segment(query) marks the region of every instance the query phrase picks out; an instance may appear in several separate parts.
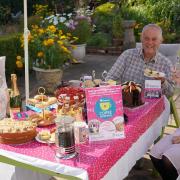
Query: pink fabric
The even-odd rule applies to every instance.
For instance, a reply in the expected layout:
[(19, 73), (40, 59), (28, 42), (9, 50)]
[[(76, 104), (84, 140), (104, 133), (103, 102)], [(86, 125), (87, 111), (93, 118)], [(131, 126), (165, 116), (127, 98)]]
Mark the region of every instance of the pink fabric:
[[(89, 143), (80, 145), (80, 154), (78, 158), (74, 158), (69, 160), (58, 160), (62, 163), (66, 165), (82, 168), (86, 170), (89, 175), (89, 179), (94, 180), (101, 179), (109, 170), (125, 153), (139, 137), (143, 133), (144, 133), (159, 116), (164, 109), (164, 98), (163, 98), (148, 101), (145, 105), (137, 109), (137, 111), (130, 112), (129, 110), (125, 109), (125, 113), (130, 116), (128, 122), (125, 127), (125, 134), (126, 138), (124, 139), (97, 142), (95, 143)], [(53, 147), (49, 147), (48, 145), (39, 143), (34, 140), (34, 141), (25, 144), (19, 145), (6, 145), (0, 144), (0, 149), (5, 149), (3, 150), (11, 151), (29, 156), (32, 156), (37, 158), (46, 160), (54, 162), (57, 162), (55, 158)]]

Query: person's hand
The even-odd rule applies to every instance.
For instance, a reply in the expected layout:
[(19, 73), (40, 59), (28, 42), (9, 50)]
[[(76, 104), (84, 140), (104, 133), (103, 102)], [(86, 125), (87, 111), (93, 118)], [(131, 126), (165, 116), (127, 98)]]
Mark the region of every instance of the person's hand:
[(155, 77), (155, 80), (160, 80), (161, 82), (162, 85), (165, 81), (165, 77)]
[(180, 136), (173, 136), (172, 139), (172, 144), (180, 144)]

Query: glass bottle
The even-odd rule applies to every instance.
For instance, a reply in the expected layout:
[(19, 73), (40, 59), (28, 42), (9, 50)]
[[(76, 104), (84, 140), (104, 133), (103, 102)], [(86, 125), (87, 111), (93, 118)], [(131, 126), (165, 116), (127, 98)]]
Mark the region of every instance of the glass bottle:
[(17, 78), (16, 74), (11, 74), (11, 86), (10, 101), (10, 116), (13, 117), (13, 114), (16, 113), (20, 112), (21, 111), (22, 101), (18, 87), (17, 82)]

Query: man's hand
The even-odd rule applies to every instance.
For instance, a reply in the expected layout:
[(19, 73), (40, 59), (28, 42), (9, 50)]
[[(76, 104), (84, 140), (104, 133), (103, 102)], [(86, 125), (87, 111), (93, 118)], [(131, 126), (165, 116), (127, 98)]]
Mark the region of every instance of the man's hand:
[(155, 77), (155, 80), (160, 80), (161, 82), (162, 85), (165, 81), (165, 77)]
[(172, 139), (172, 144), (180, 144), (180, 136), (173, 136)]

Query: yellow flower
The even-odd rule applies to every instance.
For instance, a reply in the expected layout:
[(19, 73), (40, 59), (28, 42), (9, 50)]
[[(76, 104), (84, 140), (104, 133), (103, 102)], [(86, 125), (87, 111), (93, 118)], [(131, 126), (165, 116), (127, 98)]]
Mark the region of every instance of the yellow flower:
[(66, 37), (67, 36), (63, 35), (59, 38), (63, 40), (64, 39), (66, 39)]
[(63, 34), (62, 30), (59, 30), (59, 35), (61, 36)]
[(72, 36), (71, 33), (67, 33), (66, 35), (70, 37)]
[(52, 45), (54, 44), (54, 40), (52, 39), (48, 39), (47, 41), (47, 45), (51, 46)]
[(71, 53), (65, 46), (61, 46), (62, 50), (67, 53)]
[(35, 30), (36, 30), (40, 28), (36, 25), (32, 25), (32, 29)]
[(74, 57), (72, 60), (73, 63), (79, 63), (79, 61), (77, 61)]
[(57, 41), (60, 46), (64, 44), (64, 42), (59, 40)]
[(48, 40), (44, 40), (43, 43), (45, 46), (50, 46), (54, 44), (54, 40), (52, 39), (46, 39)]
[(16, 59), (17, 61), (21, 61), (22, 59), (22, 57), (21, 56), (17, 56)]
[(47, 44), (47, 40), (44, 40), (43, 43), (44, 47), (45, 46), (49, 45)]
[(73, 37), (74, 41), (76, 41), (80, 38), (77, 37)]
[(28, 42), (33, 40), (33, 37), (30, 33), (28, 36)]
[(42, 28), (38, 30), (38, 31), (41, 36), (44, 32), (44, 31)]
[(37, 56), (40, 58), (44, 56), (43, 52), (41, 51), (39, 52), (38, 52)]
[(16, 64), (17, 68), (23, 68), (23, 64), (22, 61), (18, 61), (20, 60), (16, 61)]
[(47, 30), (48, 30), (53, 33), (57, 32), (56, 31), (56, 27), (53, 25), (49, 26), (48, 26)]

